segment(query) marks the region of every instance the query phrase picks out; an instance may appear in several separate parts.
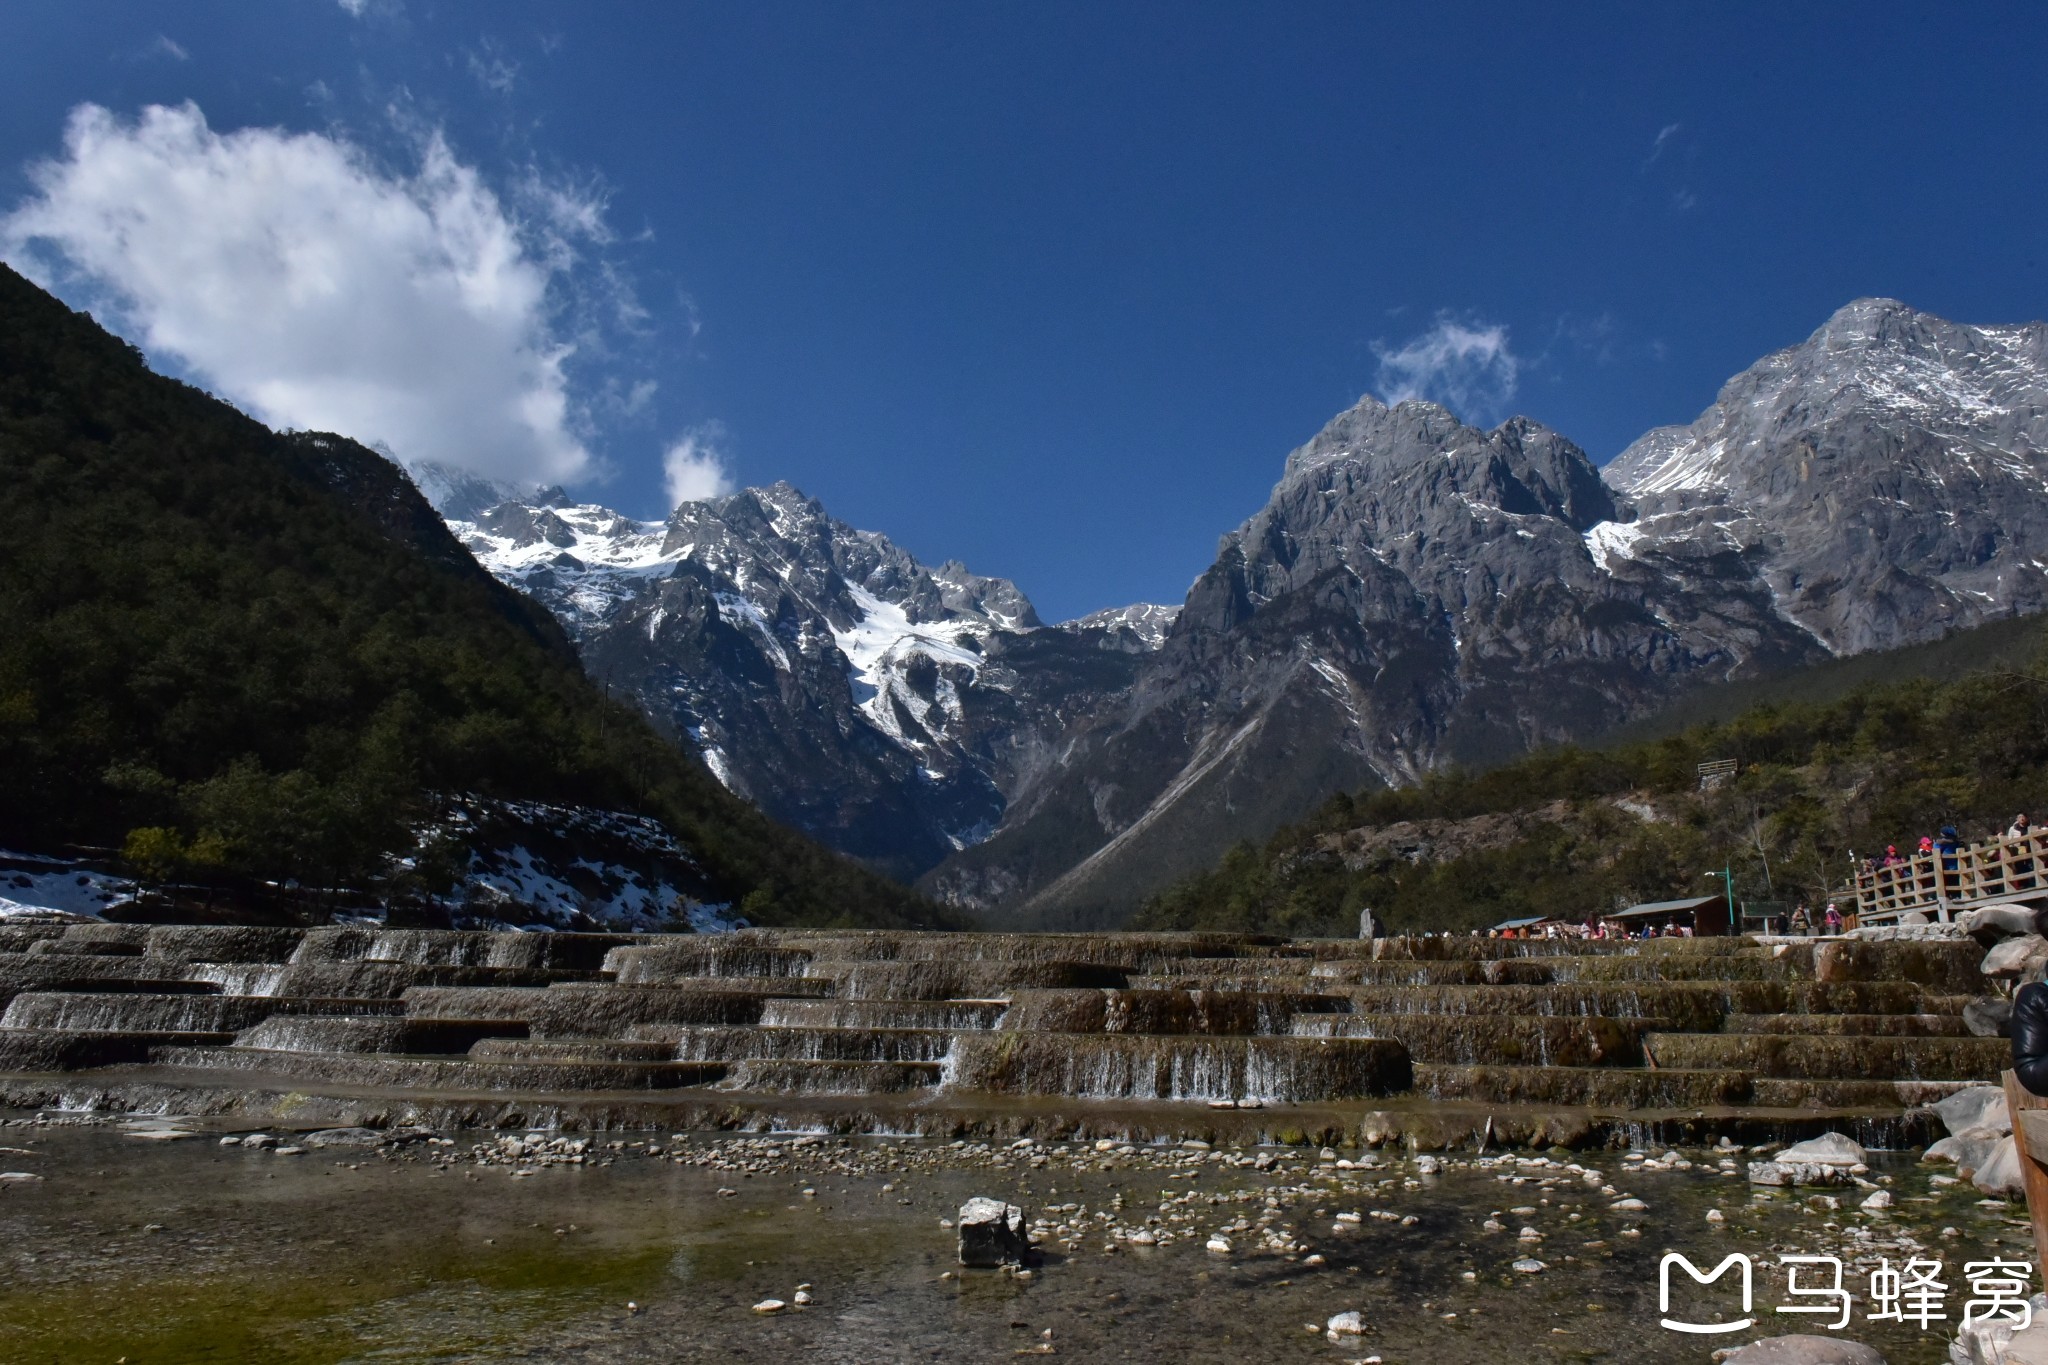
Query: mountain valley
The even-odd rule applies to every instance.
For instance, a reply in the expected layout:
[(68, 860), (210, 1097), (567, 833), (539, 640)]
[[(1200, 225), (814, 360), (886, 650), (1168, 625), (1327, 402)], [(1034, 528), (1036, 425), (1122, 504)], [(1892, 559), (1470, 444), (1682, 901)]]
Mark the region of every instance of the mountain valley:
[(1602, 470), (1570, 439), (1524, 417), (1481, 431), (1433, 403), (1362, 400), (1289, 456), (1267, 505), (1224, 539), (1180, 607), (1138, 604), (1047, 627), (1014, 583), (920, 563), (880, 535), (847, 527), (786, 483), (680, 507), (662, 524), (426, 470), (420, 479), (481, 564), (550, 607), (603, 683), (631, 695), (660, 728), (697, 746), (721, 781), (779, 819), (992, 922), (1080, 928), (1120, 922), (1146, 894), (1311, 811), (1333, 791), (1405, 786), (1446, 768), (1477, 769), (1643, 719), (1706, 684), (1771, 677), (1834, 658), (1933, 640), (1955, 629), (2042, 609), (2048, 579), (2037, 553), (2048, 518), (2048, 328), (1959, 326), (1886, 300), (1857, 300), (1808, 338), (1737, 375), (1696, 421), (1647, 433)]

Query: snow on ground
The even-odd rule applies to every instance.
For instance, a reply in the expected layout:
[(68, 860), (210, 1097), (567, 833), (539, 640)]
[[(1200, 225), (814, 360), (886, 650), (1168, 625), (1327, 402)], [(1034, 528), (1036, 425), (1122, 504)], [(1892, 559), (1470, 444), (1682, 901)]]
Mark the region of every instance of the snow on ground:
[(67, 915), (97, 916), (107, 909), (134, 900), (136, 889), (134, 883), (62, 860), (0, 851), (0, 921)]
[(563, 926), (584, 915), (616, 930), (671, 929), (680, 916), (697, 932), (720, 932), (737, 927), (729, 904), (703, 902), (688, 889), (699, 866), (686, 848), (658, 821), (627, 813), (541, 803), (492, 801), (465, 796), (442, 825), (421, 830), (423, 842), (440, 831), (457, 832), (472, 826), (464, 838), (473, 851), (457, 895), (467, 913), (511, 923)]

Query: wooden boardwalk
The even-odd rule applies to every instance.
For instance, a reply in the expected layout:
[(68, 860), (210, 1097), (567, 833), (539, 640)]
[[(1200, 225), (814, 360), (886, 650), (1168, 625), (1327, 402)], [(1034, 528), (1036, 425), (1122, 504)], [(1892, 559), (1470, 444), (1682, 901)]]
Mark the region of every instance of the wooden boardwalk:
[(2048, 834), (2031, 833), (2019, 838), (1999, 838), (1927, 854), (1915, 853), (1903, 861), (1857, 874), (1856, 885), (1859, 925), (1891, 924), (1909, 912), (1920, 912), (1941, 923), (1966, 910), (1993, 903), (2048, 900)]

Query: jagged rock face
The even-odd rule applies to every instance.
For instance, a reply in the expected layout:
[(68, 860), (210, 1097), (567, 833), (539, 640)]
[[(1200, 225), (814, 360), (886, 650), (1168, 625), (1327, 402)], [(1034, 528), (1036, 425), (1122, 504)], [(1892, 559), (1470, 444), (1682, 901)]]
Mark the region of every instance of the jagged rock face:
[(1609, 531), (1613, 557), (1652, 566), (1702, 543), (1723, 545), (1746, 558), (1777, 599), (1779, 610), (1837, 653), (1859, 652), (1938, 637), (1944, 630), (2048, 606), (2048, 574), (2039, 558), (2048, 532), (2048, 325), (1975, 327), (1953, 324), (1890, 300), (1865, 299), (1843, 308), (1806, 342), (1768, 357), (1728, 382), (1713, 405), (1689, 426), (1657, 429), (1634, 443), (1606, 470), (1609, 482), (1636, 505), (1635, 521)]
[(1585, 453), (1559, 435), (1523, 418), (1480, 432), (1431, 403), (1386, 406), (1368, 397), (1291, 456), (1267, 506), (1224, 541), (1169, 633), (1113, 714), (1097, 713), (1046, 791), (1019, 792), (997, 837), (948, 861), (925, 884), (948, 901), (1020, 904), (1048, 925), (1114, 919), (1164, 880), (1212, 863), (1219, 849), (1266, 834), (1340, 787), (1405, 784), (1448, 762), (1479, 764), (1603, 729), (1696, 679), (1740, 676), (1823, 657), (1811, 635), (1782, 616), (1740, 555), (1718, 550), (1669, 558), (1659, 572), (1611, 571), (1594, 531), (1624, 515)]
[(495, 574), (540, 596), (574, 634), (593, 673), (628, 692), (768, 812), (955, 902), (1054, 927), (1116, 923), (1145, 893), (1302, 814), (1335, 789), (1411, 782), (1443, 764), (1489, 764), (1542, 743), (1597, 735), (1701, 682), (1765, 675), (1827, 656), (1916, 642), (1990, 617), (2048, 607), (2048, 570), (2033, 557), (2048, 530), (2048, 327), (1958, 327), (1884, 300), (1846, 307), (1810, 339), (1737, 375), (1695, 424), (1649, 433), (1602, 474), (1575, 444), (1525, 418), (1482, 432), (1432, 404), (1362, 401), (1290, 456), (1266, 507), (1230, 535), (1180, 608), (1138, 604), (1045, 629), (1015, 586), (951, 563), (929, 570), (882, 537), (843, 526), (785, 484), (680, 508), (668, 522), (643, 524), (548, 493), (482, 488), (440, 472), (444, 508), (467, 507), (463, 538)]
[[(721, 780), (777, 818), (899, 876), (912, 877), (987, 834), (1003, 816), (1011, 789), (1052, 760), (1058, 739), (1086, 704), (1127, 685), (1146, 644), (1141, 619), (1046, 629), (1014, 583), (973, 574), (955, 561), (930, 570), (884, 537), (840, 524), (787, 483), (679, 507), (665, 523), (641, 523), (599, 506), (571, 506), (557, 495), (512, 497), (455, 523), (466, 544), (493, 573), (539, 598), (566, 624), (593, 676), (632, 695), (668, 732), (695, 746)], [(487, 495), (453, 483), (472, 508)]]

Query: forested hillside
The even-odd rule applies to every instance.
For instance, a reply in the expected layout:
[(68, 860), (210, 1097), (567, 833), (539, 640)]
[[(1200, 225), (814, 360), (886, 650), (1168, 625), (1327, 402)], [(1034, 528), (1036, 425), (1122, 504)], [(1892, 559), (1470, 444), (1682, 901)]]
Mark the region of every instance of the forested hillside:
[[(1731, 719), (1695, 725), (1667, 737), (1604, 748), (1559, 747), (1477, 775), (1452, 773), (1400, 790), (1333, 797), (1313, 816), (1259, 845), (1239, 844), (1213, 870), (1185, 880), (1143, 904), (1132, 927), (1260, 930), (1296, 934), (1353, 934), (1363, 906), (1400, 929), (1466, 929), (1522, 916), (1590, 913), (1630, 903), (1713, 892), (1721, 883), (1705, 874), (1731, 868), (1739, 898), (1817, 901), (1849, 876), (1850, 860), (1955, 824), (1967, 839), (2001, 831), (2017, 810), (2039, 815), (2048, 801), (2048, 658), (2039, 624), (1999, 623), (1896, 655), (1887, 676), (1886, 655), (1870, 656), (1797, 676), (1782, 689), (1807, 699), (1753, 705)], [(1741, 765), (1736, 780), (1702, 793), (1698, 765), (1730, 758)], [(1948, 663), (1968, 659), (1976, 669), (1955, 677)], [(1711, 713), (1715, 699), (1704, 695), (1690, 704)]]
[(481, 572), (395, 465), (341, 436), (274, 433), (203, 392), (148, 372), (138, 351), (0, 266), (0, 781), (0, 847), (37, 851), (78, 844), (120, 848), (163, 871), (229, 880), (374, 883), (449, 792), (577, 804), (653, 815), (673, 829), (704, 870), (707, 890), (758, 923), (922, 924), (935, 918), (929, 904), (769, 821), (589, 681), (549, 615)]

